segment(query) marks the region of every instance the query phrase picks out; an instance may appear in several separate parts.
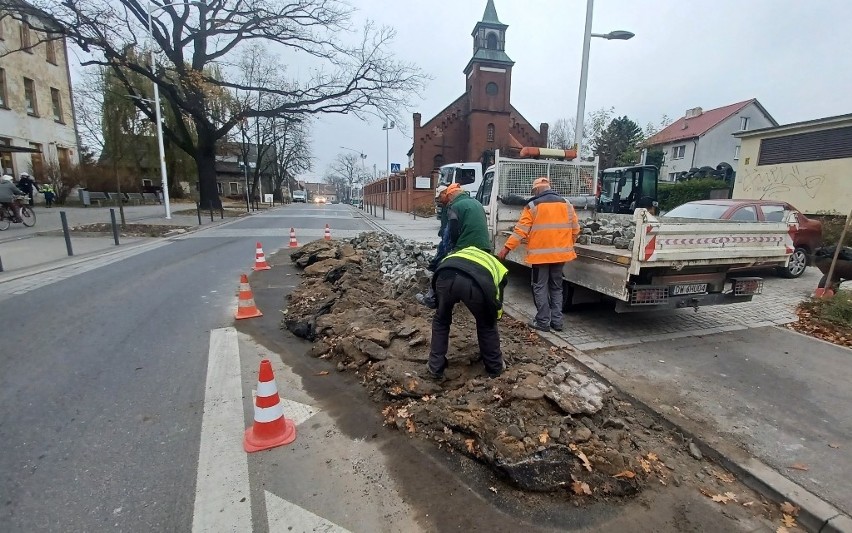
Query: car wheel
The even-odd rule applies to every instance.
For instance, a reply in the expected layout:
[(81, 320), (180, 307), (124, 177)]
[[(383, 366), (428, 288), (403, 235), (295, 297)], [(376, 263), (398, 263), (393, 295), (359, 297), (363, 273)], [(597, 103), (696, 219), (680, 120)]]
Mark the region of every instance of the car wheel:
[(783, 277), (792, 279), (800, 277), (804, 272), (807, 266), (808, 260), (808, 252), (803, 248), (796, 248), (789, 258), (786, 267), (782, 268), (780, 273)]

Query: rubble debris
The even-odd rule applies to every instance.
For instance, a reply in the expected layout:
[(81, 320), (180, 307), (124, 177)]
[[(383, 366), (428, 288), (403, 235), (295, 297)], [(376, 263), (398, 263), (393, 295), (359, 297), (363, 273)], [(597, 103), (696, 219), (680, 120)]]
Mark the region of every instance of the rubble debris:
[(694, 442), (689, 442), (688, 449), (690, 456), (699, 461), (703, 460), (703, 455), (699, 448)]
[[(425, 363), (428, 359), (432, 312), (417, 304), (413, 295), (428, 288), (431, 274), (425, 268), (434, 251), (428, 247), (385, 234), (366, 233), (350, 240), (312, 241), (290, 255), (294, 263), (305, 270), (301, 284), (289, 295), (281, 327), (316, 343), (308, 355), (329, 360), (329, 367), (356, 374), (373, 400), (380, 404), (387, 425), (487, 464), (526, 491), (561, 491), (589, 502), (597, 498), (633, 495), (654, 478), (665, 484), (666, 468), (645, 468), (645, 456), (659, 450), (685, 464), (686, 451), (671, 444), (674, 440), (664, 431), (647, 435), (638, 431), (656, 423), (649, 415), (618, 399), (614, 391), (570, 362), (570, 348), (553, 348), (522, 324), (505, 315), (500, 323), (501, 346), (509, 368), (498, 378), (489, 379), (481, 362), (473, 318), (464, 306), (455, 307), (448, 356), (449, 364), (440, 383), (427, 378)], [(625, 227), (601, 219), (583, 230), (611, 231), (595, 237), (614, 237), (616, 232), (626, 236)], [(589, 487), (579, 497), (571, 487)], [(629, 471), (635, 476), (612, 476)]]

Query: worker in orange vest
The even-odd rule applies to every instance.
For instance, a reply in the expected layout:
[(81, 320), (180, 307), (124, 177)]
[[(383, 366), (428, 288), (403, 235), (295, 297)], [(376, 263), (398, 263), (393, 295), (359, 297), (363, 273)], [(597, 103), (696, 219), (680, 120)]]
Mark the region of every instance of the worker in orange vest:
[(574, 242), (580, 231), (579, 222), (574, 208), (567, 200), (551, 189), (549, 179), (545, 177), (539, 177), (533, 183), (531, 200), (524, 208), (513, 232), (497, 256), (502, 259), (525, 240), (527, 244), (527, 254), (524, 261), (532, 266), (532, 286), (537, 312), (534, 321), (529, 323), (529, 327), (542, 331), (563, 330), (563, 279), (562, 275), (564, 264), (575, 259)]

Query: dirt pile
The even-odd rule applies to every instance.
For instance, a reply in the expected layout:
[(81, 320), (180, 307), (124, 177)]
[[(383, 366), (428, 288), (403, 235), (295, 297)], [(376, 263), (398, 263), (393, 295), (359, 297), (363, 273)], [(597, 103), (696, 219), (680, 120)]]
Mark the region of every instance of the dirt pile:
[(292, 260), (305, 271), (303, 283), (290, 295), (282, 326), (300, 337), (316, 341), (309, 355), (330, 360), (339, 371), (355, 373), (381, 408), (387, 424), (414, 436), (434, 441), (441, 448), (462, 453), (493, 466), (523, 490), (548, 491), (566, 488), (580, 495), (599, 497), (631, 495), (651, 480), (664, 484), (675, 478), (675, 464), (687, 460), (686, 443), (668, 433), (649, 416), (622, 399), (607, 386), (575, 365), (566, 350), (550, 346), (524, 325), (506, 316), (500, 325), (503, 354), (508, 367), (501, 377), (489, 380), (480, 361), (473, 318), (463, 306), (456, 306), (445, 381), (438, 383), (426, 378), (432, 312), (414, 302), (413, 294), (429, 285), (429, 272), (423, 269), (430, 254), (417, 245), (387, 235), (366, 234), (348, 241), (314, 241), (291, 255)]

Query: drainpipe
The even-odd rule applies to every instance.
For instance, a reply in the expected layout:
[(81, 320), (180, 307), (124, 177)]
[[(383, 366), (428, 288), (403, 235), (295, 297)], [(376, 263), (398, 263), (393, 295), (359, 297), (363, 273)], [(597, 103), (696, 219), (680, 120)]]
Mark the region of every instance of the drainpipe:
[(692, 158), (691, 167), (689, 168), (693, 168), (695, 167), (694, 160), (695, 162), (695, 157), (697, 150), (697, 146), (698, 138), (696, 137), (693, 141), (694, 146), (693, 147), (693, 154)]

